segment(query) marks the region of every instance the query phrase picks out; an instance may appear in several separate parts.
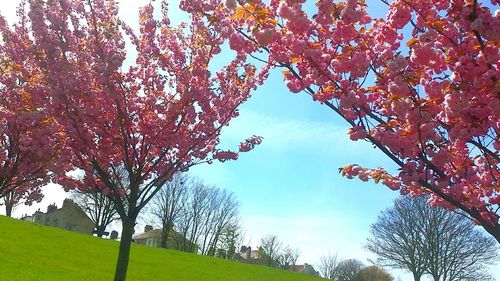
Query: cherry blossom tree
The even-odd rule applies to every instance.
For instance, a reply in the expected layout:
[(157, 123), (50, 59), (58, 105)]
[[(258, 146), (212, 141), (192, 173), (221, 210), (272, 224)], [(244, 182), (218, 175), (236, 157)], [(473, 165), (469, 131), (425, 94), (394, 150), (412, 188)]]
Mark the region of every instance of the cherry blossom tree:
[[(37, 63), (42, 70), (50, 101), (46, 105), (48, 113), (59, 125), (64, 145), (58, 165), (54, 170), (57, 182), (68, 189), (95, 190), (111, 197), (122, 222), (122, 233), (114, 281), (122, 281), (126, 279), (132, 234), (138, 215), (163, 185), (179, 172), (187, 171), (192, 165), (237, 159), (238, 151), (223, 150), (219, 148), (220, 130), (238, 115), (237, 108), (250, 97), (250, 92), (266, 79), (268, 66), (258, 69), (247, 62), (247, 55), (238, 52), (226, 60), (227, 64), (218, 70), (210, 63), (221, 51), (224, 40), (220, 30), (199, 14), (192, 14), (189, 23), (176, 26), (170, 24), (166, 2), (162, 1), (161, 18), (155, 18), (153, 5), (147, 5), (139, 10), (139, 30), (129, 26), (118, 17), (118, 5), (115, 1), (95, 0), (31, 0), (29, 17), (38, 52)], [(261, 138), (253, 136), (240, 144), (239, 152), (247, 151), (261, 142)]]
[(14, 206), (22, 202), (29, 205), (42, 199), (41, 187), (48, 183), (50, 177), (48, 170), (56, 158), (57, 144), (52, 120), (45, 115), (43, 107), (44, 90), (40, 85), (42, 77), (34, 61), (32, 54), (36, 51), (27, 33), (27, 18), (21, 5), (18, 11), (19, 21), (11, 27), (0, 14), (0, 170), (0, 198), (6, 209), (6, 215), (10, 217)]
[(500, 200), (499, 170), (500, 91), (498, 87), (499, 65), (500, 13), (492, 11), (477, 0), (380, 1), (387, 6), (386, 18), (371, 18), (364, 0), (352, 0), (337, 2), (330, 0), (318, 0), (315, 8), (305, 11), (305, 0), (273, 0), (264, 2), (259, 0), (229, 0), (208, 10), (196, 0), (186, 1), (193, 10), (204, 14), (218, 24), (226, 32), (231, 48), (239, 52), (254, 55), (260, 52), (268, 56), (255, 58), (282, 68), (286, 85), (293, 93), (305, 92), (318, 102), (326, 105), (350, 125), (348, 135), (352, 141), (365, 140), (381, 151), (394, 162), (398, 170), (391, 172), (383, 168), (366, 168), (353, 164), (340, 169), (342, 175), (351, 178), (357, 177), (364, 181), (371, 179), (403, 194), (416, 197), (426, 194), (432, 195), (428, 203), (452, 209), (460, 208), (500, 242), (499, 206)]

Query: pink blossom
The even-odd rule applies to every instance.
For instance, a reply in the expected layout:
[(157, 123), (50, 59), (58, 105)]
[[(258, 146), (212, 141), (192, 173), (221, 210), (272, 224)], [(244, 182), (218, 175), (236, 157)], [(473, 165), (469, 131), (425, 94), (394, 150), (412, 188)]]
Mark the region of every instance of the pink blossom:
[(367, 132), (365, 131), (363, 127), (359, 126), (355, 126), (355, 127), (349, 129), (348, 134), (350, 139), (354, 141), (365, 138), (367, 136)]

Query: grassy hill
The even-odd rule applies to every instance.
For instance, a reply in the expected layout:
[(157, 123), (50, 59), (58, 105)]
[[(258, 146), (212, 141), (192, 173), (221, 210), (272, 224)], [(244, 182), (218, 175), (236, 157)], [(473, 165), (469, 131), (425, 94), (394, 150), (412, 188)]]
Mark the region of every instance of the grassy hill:
[[(93, 237), (26, 222), (19, 221), (0, 216), (0, 281), (100, 281), (111, 281), (113, 276), (118, 249), (118, 242)], [(199, 281), (209, 281), (213, 280), (230, 281), (311, 281), (323, 279), (261, 266), (250, 265), (219, 259), (169, 250), (133, 245), (132, 247), (127, 281), (172, 281), (176, 280)]]

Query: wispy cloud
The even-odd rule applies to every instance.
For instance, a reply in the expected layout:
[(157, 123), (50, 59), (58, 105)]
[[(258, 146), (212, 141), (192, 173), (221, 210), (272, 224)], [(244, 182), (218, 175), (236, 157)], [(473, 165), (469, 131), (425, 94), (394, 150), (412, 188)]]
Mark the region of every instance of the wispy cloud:
[(301, 157), (307, 154), (318, 163), (324, 163), (329, 160), (341, 164), (337, 167), (332, 167), (332, 171), (344, 165), (351, 164), (357, 164), (372, 168), (382, 166), (394, 172), (394, 163), (380, 151), (367, 142), (362, 140), (355, 142), (350, 140), (347, 134), (348, 127), (339, 125), (335, 120), (316, 121), (279, 117), (254, 111), (245, 111), (228, 126), (223, 130), (221, 140), (222, 147), (235, 149), (239, 142), (254, 134), (264, 138), (263, 143), (255, 148), (250, 154), (258, 154), (264, 151), (266, 155), (286, 156), (286, 154)]
[(261, 147), (268, 149), (285, 150), (298, 147), (302, 148), (307, 147), (314, 149), (327, 147), (340, 146), (350, 142), (346, 135), (347, 128), (339, 126), (332, 122), (324, 122), (299, 120), (281, 118), (253, 111), (245, 111), (228, 126), (223, 130), (222, 137), (223, 141), (232, 144), (240, 141), (253, 134), (264, 137), (264, 141)]

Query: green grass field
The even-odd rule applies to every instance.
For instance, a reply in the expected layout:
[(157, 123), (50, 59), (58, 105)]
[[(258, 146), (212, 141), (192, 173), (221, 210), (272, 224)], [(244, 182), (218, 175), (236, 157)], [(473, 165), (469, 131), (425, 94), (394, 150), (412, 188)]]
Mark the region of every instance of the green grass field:
[[(0, 281), (85, 281), (112, 280), (118, 248), (118, 242), (106, 240), (27, 222), (19, 221), (0, 216)], [(131, 255), (127, 281), (171, 281), (175, 280), (198, 281), (209, 281), (213, 280), (230, 281), (305, 281), (324, 280), (303, 274), (283, 271), (276, 269), (246, 264), (169, 250), (133, 245)]]

